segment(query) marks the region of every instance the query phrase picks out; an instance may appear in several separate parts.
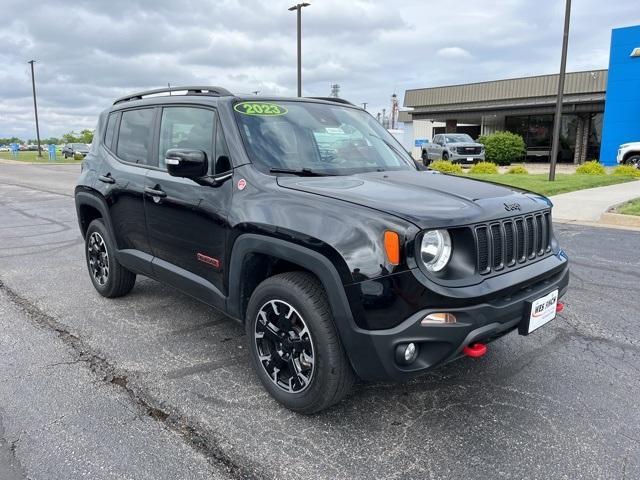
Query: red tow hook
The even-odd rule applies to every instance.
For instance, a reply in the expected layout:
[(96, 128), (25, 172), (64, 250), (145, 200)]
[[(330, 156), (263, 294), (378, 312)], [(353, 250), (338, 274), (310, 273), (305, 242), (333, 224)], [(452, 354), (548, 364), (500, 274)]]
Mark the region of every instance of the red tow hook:
[(556, 313), (561, 313), (564, 309), (565, 306), (563, 302), (557, 302), (556, 309)]
[(481, 357), (486, 354), (487, 350), (487, 346), (482, 343), (473, 343), (463, 348), (463, 354), (472, 358), (477, 358)]

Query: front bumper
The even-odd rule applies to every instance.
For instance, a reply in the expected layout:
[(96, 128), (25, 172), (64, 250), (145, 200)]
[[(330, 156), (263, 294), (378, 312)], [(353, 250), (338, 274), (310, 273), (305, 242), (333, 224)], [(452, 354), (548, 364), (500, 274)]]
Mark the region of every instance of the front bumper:
[[(381, 330), (368, 330), (355, 327), (349, 342), (357, 345), (346, 345), (354, 370), (362, 379), (371, 381), (388, 380), (404, 380), (462, 356), (463, 348), (475, 342), (488, 343), (516, 329), (525, 316), (528, 303), (541, 297), (558, 288), (560, 298), (566, 293), (569, 281), (569, 271), (566, 259), (561, 266), (524, 284), (516, 291), (511, 290), (500, 292), (477, 303), (469, 302), (465, 305), (448, 308), (441, 303), (437, 308), (420, 308), (395, 327)], [(409, 365), (400, 365), (395, 361), (396, 346), (410, 342), (418, 344), (419, 352), (417, 359)], [(457, 322), (453, 324), (422, 326), (421, 321), (428, 313), (443, 312), (453, 313), (457, 318)], [(459, 303), (459, 299), (451, 298), (452, 305)], [(482, 293), (482, 287), (478, 286), (478, 295)]]
[(485, 161), (485, 153), (483, 152), (479, 154), (463, 154), (449, 152), (449, 159), (452, 163), (469, 164), (473, 164), (481, 161)]

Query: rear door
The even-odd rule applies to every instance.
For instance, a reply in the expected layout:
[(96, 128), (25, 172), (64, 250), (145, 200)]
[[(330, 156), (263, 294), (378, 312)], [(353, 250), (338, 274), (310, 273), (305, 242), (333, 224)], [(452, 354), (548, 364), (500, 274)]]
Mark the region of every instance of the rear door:
[(209, 174), (219, 176), (226, 173), (231, 177), (231, 168), (215, 109), (190, 106), (164, 106), (161, 111), (155, 151), (159, 168), (149, 171), (146, 180), (146, 194), (145, 209), (151, 247), (154, 254), (154, 272), (156, 276), (184, 291), (215, 305), (220, 304), (226, 294), (223, 283), (223, 266), (225, 262), (225, 246), (227, 231), (227, 213), (231, 202), (232, 182), (226, 181), (216, 183), (172, 176), (166, 171), (165, 156), (167, 150), (173, 148), (197, 149), (205, 152), (209, 163)]
[(145, 223), (144, 198), (145, 178), (148, 166), (152, 162), (151, 149), (156, 109), (151, 107), (112, 112), (109, 116), (102, 140), (104, 162), (101, 163), (101, 169), (98, 173), (98, 180), (95, 185), (105, 198), (109, 209), (110, 219), (118, 250), (125, 250), (134, 256), (141, 258), (146, 256), (147, 262), (142, 262), (139, 270), (143, 272), (150, 271), (151, 249), (148, 239)]

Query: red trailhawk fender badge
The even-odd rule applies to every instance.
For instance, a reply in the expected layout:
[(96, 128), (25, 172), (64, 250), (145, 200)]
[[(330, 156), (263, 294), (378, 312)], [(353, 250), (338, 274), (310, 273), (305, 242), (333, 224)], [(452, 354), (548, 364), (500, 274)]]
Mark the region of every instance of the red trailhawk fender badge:
[(247, 184), (246, 180), (243, 178), (239, 179), (237, 185), (238, 190), (244, 190)]

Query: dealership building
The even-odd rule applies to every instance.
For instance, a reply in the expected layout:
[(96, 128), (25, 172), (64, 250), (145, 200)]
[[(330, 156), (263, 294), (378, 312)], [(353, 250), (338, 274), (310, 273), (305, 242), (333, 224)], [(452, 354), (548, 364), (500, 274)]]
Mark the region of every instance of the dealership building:
[[(475, 138), (481, 135), (505, 130), (520, 134), (525, 141), (528, 161), (549, 161), (557, 89), (559, 77), (554, 74), (459, 85), (406, 90), (403, 105), (411, 109), (399, 112), (399, 120), (405, 127), (404, 144), (413, 148), (415, 157), (419, 156), (422, 145), (439, 133), (464, 132)], [(640, 141), (640, 26), (612, 30), (609, 70), (597, 70), (567, 73), (565, 83), (561, 127), (559, 161), (569, 163), (581, 163), (589, 159), (599, 159), (606, 165), (615, 164), (618, 146), (625, 142)]]

